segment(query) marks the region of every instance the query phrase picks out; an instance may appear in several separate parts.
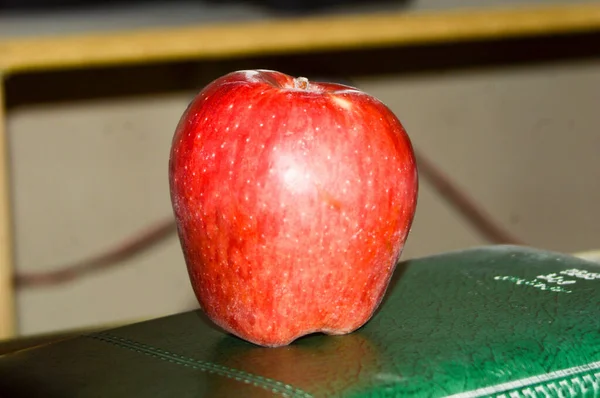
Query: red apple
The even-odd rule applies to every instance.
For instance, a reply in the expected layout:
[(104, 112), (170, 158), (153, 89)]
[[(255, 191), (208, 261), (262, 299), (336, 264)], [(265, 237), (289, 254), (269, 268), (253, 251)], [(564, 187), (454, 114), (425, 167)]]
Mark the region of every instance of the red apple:
[(275, 71), (249, 70), (230, 73), (213, 81), (196, 96), (182, 115), (173, 137), (169, 167), (170, 193), (181, 245), (193, 289), (201, 307), (208, 317), (223, 329), (254, 344), (273, 347), (287, 345), (301, 336), (316, 332), (334, 335), (350, 333), (366, 323), (380, 304), (405, 243), (415, 213), (418, 179), (414, 154), (409, 138), (397, 117), (379, 100), (357, 89), (339, 84), (311, 82)]

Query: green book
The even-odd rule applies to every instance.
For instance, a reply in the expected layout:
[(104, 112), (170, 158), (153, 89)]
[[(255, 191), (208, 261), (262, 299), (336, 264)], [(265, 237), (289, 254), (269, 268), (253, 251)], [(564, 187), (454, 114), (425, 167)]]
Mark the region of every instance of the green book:
[(266, 348), (256, 346), (224, 332), (205, 319), (200, 311), (191, 311), (100, 332), (79, 335), (70, 339), (0, 357), (0, 397), (179, 397), (498, 397), (600, 397), (600, 268), (598, 264), (563, 254), (516, 246), (487, 246), (404, 261), (399, 264), (384, 301), (372, 319), (358, 331), (344, 336), (309, 335), (286, 347)]

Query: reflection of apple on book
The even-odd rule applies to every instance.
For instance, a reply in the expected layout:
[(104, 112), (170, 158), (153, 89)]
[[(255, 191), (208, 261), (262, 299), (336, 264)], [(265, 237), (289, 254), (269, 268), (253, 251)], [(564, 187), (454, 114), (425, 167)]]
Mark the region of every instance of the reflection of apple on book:
[[(382, 367), (379, 349), (368, 337), (358, 331), (347, 335), (337, 336), (310, 335), (302, 338), (290, 345), (276, 348), (260, 347), (226, 337), (215, 349), (214, 361), (224, 366), (243, 371), (250, 375), (259, 375), (269, 380), (277, 380), (296, 394), (300, 395), (304, 393), (315, 397), (336, 395), (336, 392), (343, 391), (350, 396), (369, 390), (375, 381), (391, 377), (397, 378), (397, 375), (388, 375)], [(220, 378), (218, 383), (211, 385), (211, 390), (218, 396), (243, 396), (247, 387)], [(272, 397), (272, 392), (258, 386), (252, 397)], [(235, 386), (242, 387), (236, 390)]]

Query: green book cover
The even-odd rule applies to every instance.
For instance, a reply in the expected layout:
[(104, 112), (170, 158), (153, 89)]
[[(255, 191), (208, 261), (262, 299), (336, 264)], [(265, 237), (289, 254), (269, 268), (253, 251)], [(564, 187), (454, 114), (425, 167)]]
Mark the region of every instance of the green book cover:
[(513, 246), (488, 246), (405, 261), (399, 264), (383, 303), (370, 321), (356, 332), (343, 336), (309, 335), (286, 347), (260, 348), (221, 331), (204, 318), (200, 311), (187, 312), (101, 332), (82, 335), (68, 340), (0, 357), (0, 397), (263, 397), (278, 396), (303, 397), (600, 397), (600, 265), (560, 253)]

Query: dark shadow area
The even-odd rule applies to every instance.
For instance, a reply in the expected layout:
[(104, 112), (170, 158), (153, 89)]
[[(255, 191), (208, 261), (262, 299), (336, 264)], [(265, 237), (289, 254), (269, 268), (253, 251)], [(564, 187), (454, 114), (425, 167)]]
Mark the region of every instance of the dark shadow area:
[(388, 5), (392, 5), (396, 6), (410, 3), (415, 0), (244, 0), (206, 0), (207, 3), (220, 4), (226, 3), (233, 5), (237, 3), (249, 3), (280, 14), (287, 15), (304, 15), (308, 14), (336, 12), (341, 8), (361, 6), (378, 6), (382, 8)]
[(569, 62), (600, 58), (600, 33), (583, 33), (524, 39), (500, 40), (419, 46), (376, 48), (363, 50), (325, 51), (301, 54), (284, 54), (237, 58), (137, 65), (20, 73), (9, 76), (6, 80), (6, 101), (9, 109), (29, 104), (82, 101), (93, 99), (138, 96), (149, 96), (161, 93), (189, 91), (191, 96), (216, 77), (235, 70), (257, 68), (273, 69), (294, 75), (301, 75), (318, 80), (336, 80), (391, 75), (411, 75), (436, 74), (487, 68), (503, 68), (545, 63)]
[[(413, 0), (379, 0), (375, 1), (369, 0), (222, 0), (196, 0), (191, 3), (206, 3), (205, 6), (221, 6), (225, 4), (233, 6), (246, 3), (258, 6), (270, 11), (289, 14), (299, 14), (334, 11), (339, 7), (367, 5), (371, 6), (376, 5), (384, 6), (388, 4), (395, 5), (409, 3)], [(157, 3), (165, 3), (165, 0), (0, 0), (0, 11), (23, 12), (49, 12), (69, 10), (91, 9), (108, 6), (128, 6), (135, 5), (142, 6)]]
[(69, 9), (87, 9), (96, 7), (120, 5), (145, 4), (156, 3), (158, 0), (0, 0), (0, 11), (5, 11), (5, 10), (21, 12), (31, 12), (29, 11), (44, 12), (57, 11)]
[(378, 307), (375, 311), (372, 317), (374, 317), (385, 307), (387, 302), (389, 298), (404, 275), (411, 265), (411, 260), (401, 261), (396, 264), (396, 268), (391, 278), (382, 301)]
[(199, 319), (199, 321), (205, 325), (209, 328), (223, 334), (227, 335), (236, 339), (238, 339), (238, 337), (233, 335), (227, 331), (215, 324), (206, 314), (203, 310), (199, 308), (200, 309), (193, 310), (194, 315)]

